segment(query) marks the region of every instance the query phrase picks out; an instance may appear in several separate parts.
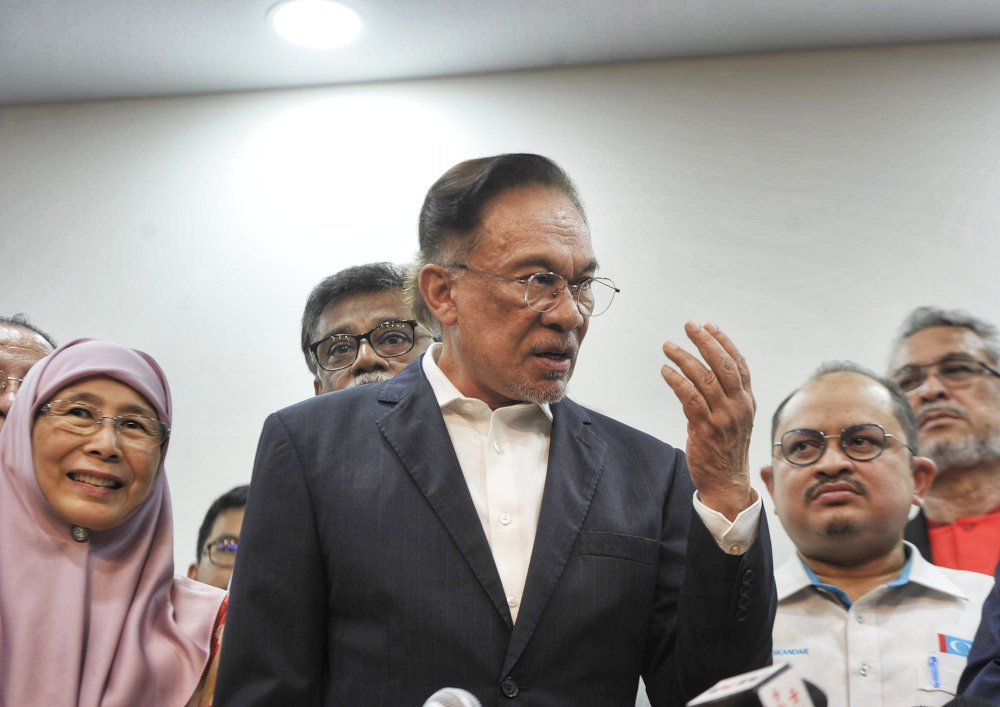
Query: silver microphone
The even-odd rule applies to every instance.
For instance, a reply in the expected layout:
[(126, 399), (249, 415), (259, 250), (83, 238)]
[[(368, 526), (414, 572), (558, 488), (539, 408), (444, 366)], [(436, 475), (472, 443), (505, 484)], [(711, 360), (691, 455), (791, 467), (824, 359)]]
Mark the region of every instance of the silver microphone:
[(462, 689), (449, 687), (441, 689), (435, 693), (424, 703), (423, 707), (482, 707), (481, 702), (471, 693)]

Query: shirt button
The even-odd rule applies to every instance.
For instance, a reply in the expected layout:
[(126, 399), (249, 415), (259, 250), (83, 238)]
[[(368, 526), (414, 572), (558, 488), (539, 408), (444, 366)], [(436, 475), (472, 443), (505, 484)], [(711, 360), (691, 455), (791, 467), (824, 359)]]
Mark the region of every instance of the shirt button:
[(512, 519), (511, 515), (508, 513), (502, 513), (499, 517), (500, 523), (503, 525), (508, 525), (511, 523)]
[(869, 671), (869, 667), (868, 665), (863, 663), (860, 668), (859, 672), (861, 676), (865, 677), (867, 676)]
[(499, 442), (495, 442), (493, 446), (494, 450), (497, 454), (502, 454), (503, 450), (502, 446)]
[(472, 411), (474, 408), (474, 404), (470, 402), (467, 402), (463, 404), (463, 408), (467, 411)]
[(745, 549), (743, 545), (739, 544), (733, 544), (729, 546), (728, 553), (734, 555), (743, 553)]
[(971, 531), (974, 529), (974, 525), (970, 523), (967, 523), (962, 526), (965, 531)]
[(856, 621), (860, 624), (864, 622), (864, 617), (862, 613), (858, 613), (856, 616)]
[(516, 595), (508, 595), (506, 599), (508, 606), (512, 608), (518, 606), (518, 601)]

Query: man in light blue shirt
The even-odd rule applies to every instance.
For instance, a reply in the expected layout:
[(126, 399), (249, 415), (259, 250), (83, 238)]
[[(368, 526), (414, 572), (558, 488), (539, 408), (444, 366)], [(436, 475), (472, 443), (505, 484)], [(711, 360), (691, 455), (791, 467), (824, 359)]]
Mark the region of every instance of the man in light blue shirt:
[(911, 504), (920, 503), (934, 475), (934, 462), (917, 455), (915, 417), (902, 391), (891, 382), (852, 363), (835, 363), (822, 366), (811, 379), (781, 403), (772, 421), (773, 465), (762, 468), (762, 477), (774, 501), (775, 510), (799, 552), (775, 572), (779, 602), (773, 637), (773, 660), (791, 662), (803, 676), (825, 690), (831, 707), (852, 705), (856, 707), (942, 705), (953, 697), (978, 623), (982, 604), (994, 582), (983, 574), (935, 567), (902, 538)]

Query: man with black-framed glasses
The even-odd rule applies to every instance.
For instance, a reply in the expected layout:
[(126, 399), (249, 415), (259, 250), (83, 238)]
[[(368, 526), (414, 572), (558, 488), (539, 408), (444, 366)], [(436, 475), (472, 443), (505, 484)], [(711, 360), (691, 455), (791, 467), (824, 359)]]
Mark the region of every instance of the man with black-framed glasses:
[(390, 263), (383, 262), (349, 267), (324, 279), (310, 292), (302, 318), (300, 345), (307, 365), (314, 376), (314, 393), (318, 395), (391, 378), (419, 356), (433, 342), (432, 325), (415, 321), (404, 298), (404, 270)]
[[(584, 210), (571, 179), (555, 162), (539, 155), (515, 154), (470, 160), (448, 170), (428, 191), (419, 219), (420, 255), (407, 283), (415, 321), (438, 321), (443, 339), (392, 379), (308, 400), (270, 416), (262, 433), (234, 578), (216, 698), (217, 705), (417, 705), (445, 686), (465, 689), (487, 705), (602, 707), (633, 704), (641, 675), (653, 706), (681, 705), (722, 678), (768, 664), (774, 601), (769, 538), (760, 500), (749, 484), (749, 441), (755, 407), (746, 360), (717, 325), (689, 323), (685, 332), (705, 361), (668, 342), (662, 376), (680, 400), (688, 420), (687, 454), (565, 397), (582, 343), (594, 318), (605, 316), (619, 288), (599, 271)], [(372, 321), (329, 347), (322, 341), (309, 351), (332, 366), (350, 359), (353, 346), (406, 346), (400, 321), (383, 331)]]
[(249, 489), (249, 485), (242, 485), (233, 488), (215, 500), (208, 510), (198, 533), (197, 543), (196, 562), (190, 565), (187, 573), (188, 577), (222, 589), (228, 589), (237, 552)]
[(912, 707), (916, 705), (943, 705), (953, 698), (993, 580), (979, 573), (938, 567), (926, 560), (913, 545), (902, 540), (910, 506), (924, 495), (934, 475), (934, 462), (919, 455), (916, 418), (903, 392), (893, 382), (853, 363), (837, 362), (825, 365), (780, 404), (772, 420), (772, 463), (760, 471), (774, 502), (775, 510), (798, 553), (775, 571), (779, 602), (774, 628), (774, 660), (793, 663), (802, 676), (825, 690), (829, 704), (844, 707)]
[(924, 307), (913, 310), (903, 324), (892, 351), (889, 376), (901, 386), (917, 416), (919, 440), (924, 453), (936, 463), (937, 471), (920, 512), (909, 523), (906, 536), (929, 559), (942, 566), (972, 570), (992, 575), (1000, 556), (1000, 364), (1000, 337), (994, 325), (961, 311)]

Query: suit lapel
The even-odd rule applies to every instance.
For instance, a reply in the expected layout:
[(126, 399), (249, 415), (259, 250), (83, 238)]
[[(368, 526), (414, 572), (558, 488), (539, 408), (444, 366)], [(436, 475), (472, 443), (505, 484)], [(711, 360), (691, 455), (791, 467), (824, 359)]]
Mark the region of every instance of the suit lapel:
[(511, 670), (527, 644), (544, 611), (574, 547), (587, 514), (603, 468), (607, 446), (592, 427), (584, 409), (567, 400), (552, 406), (553, 422), (548, 465), (538, 526), (528, 570), (523, 599), (511, 639), (503, 671), (504, 676)]
[(418, 359), (385, 384), (379, 396), (380, 401), (394, 404), (377, 422), (378, 428), (392, 447), (460, 551), (509, 628), (512, 622), (495, 562), (458, 461), (434, 393), (423, 372), (422, 361)]

